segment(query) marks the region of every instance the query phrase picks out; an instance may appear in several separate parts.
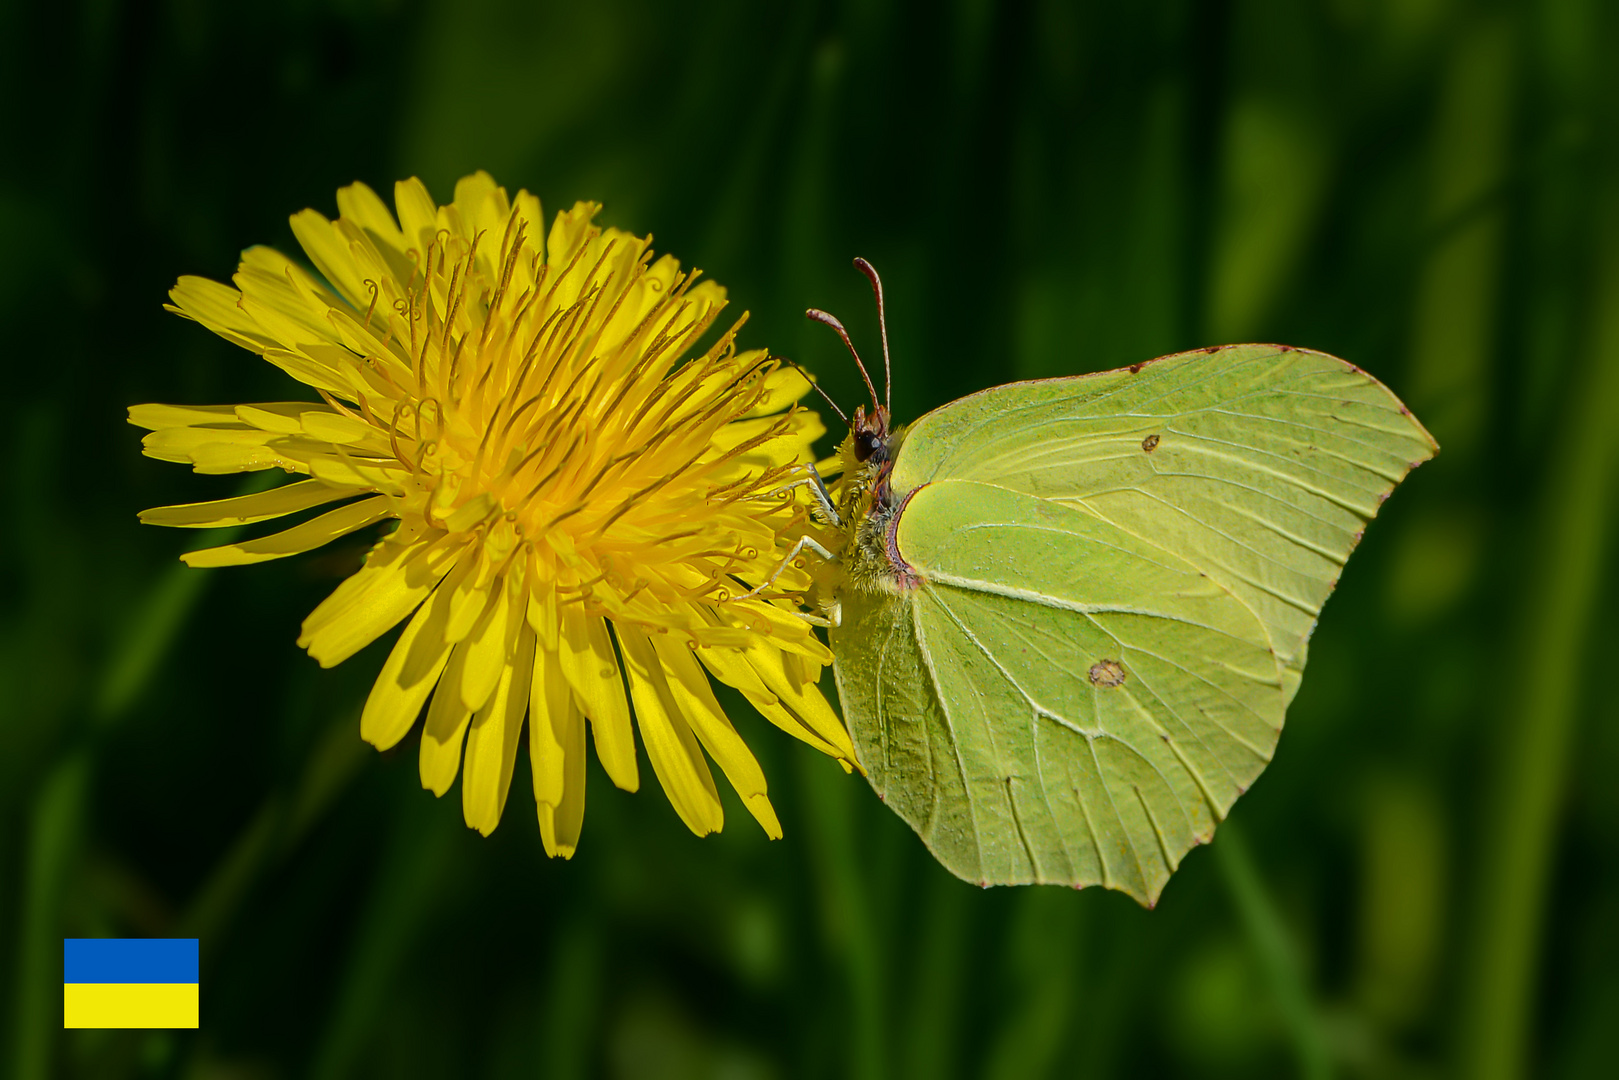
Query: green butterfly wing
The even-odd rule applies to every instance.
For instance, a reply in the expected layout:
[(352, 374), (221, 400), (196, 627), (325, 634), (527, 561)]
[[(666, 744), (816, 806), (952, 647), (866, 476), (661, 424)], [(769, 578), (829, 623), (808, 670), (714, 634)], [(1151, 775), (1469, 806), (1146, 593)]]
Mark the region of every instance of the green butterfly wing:
[(1402, 477), (1438, 448), (1389, 390), (1357, 368), (1325, 354), (1268, 346), (1236, 346), (1169, 357), (1118, 372), (1001, 386), (953, 403), (922, 418), (905, 434), (889, 480), (902, 505), (892, 537), (917, 584), (893, 593), (847, 591), (832, 643), (845, 715), (872, 784), (953, 872), (980, 883), (1106, 884), (1151, 904), (1189, 847), (1204, 840), (1269, 760), (1303, 667), (1309, 634), (1365, 524)]
[[(948, 479), (919, 488), (899, 520), (896, 543), (921, 583), (905, 597), (867, 593), (847, 600), (835, 650), (846, 715), (876, 722), (855, 737), (873, 784), (954, 873), (979, 883), (1106, 883), (1150, 901), (1185, 850), (1211, 836), (1214, 824), (1270, 759), (1285, 713), (1281, 671), (1263, 627), (1251, 610), (1189, 563), (1080, 510), (993, 485)], [(848, 651), (846, 641), (877, 644)]]

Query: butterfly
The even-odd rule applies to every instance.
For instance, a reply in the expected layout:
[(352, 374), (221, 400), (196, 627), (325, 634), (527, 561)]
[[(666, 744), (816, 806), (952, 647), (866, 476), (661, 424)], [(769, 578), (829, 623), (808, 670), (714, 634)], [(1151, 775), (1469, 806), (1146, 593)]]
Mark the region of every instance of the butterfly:
[[(835, 328), (859, 366), (872, 402), (856, 409), (836, 459), (843, 478), (830, 490), (817, 473), (809, 482), (829, 544), (807, 535), (799, 544), (821, 555), (819, 589), (844, 717), (871, 785), (950, 872), (980, 885), (1040, 883), (1113, 887), (1151, 907), (1187, 851), (1204, 842), (1269, 763), (1300, 680), (1316, 619), (1367, 525), (1400, 480), (1439, 449), (1434, 439), (1385, 385), (1352, 364), (1321, 352), (1278, 345), (1227, 345), (1167, 356), (1113, 371), (1000, 385), (945, 405), (904, 426), (892, 423), (888, 382), (882, 402), (842, 323), (813, 308), (807, 316)], [(886, 373), (890, 367), (881, 280), (869, 263), (856, 259), (876, 296)]]

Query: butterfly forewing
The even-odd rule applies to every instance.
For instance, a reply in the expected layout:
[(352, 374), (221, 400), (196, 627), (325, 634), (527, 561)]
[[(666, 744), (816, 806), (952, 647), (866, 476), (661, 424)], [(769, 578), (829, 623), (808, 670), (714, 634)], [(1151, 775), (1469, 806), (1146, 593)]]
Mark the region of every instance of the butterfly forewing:
[(1296, 689), (1309, 634), (1364, 526), (1397, 483), (1438, 448), (1426, 431), (1382, 384), (1346, 362), (1321, 353), (1274, 346), (1244, 345), (1172, 356), (1131, 368), (1092, 375), (1005, 385), (965, 398), (925, 416), (912, 427), (893, 470), (892, 485), (898, 493), (944, 477), (979, 480), (1078, 507), (1183, 558), (1237, 594), (1263, 621)]

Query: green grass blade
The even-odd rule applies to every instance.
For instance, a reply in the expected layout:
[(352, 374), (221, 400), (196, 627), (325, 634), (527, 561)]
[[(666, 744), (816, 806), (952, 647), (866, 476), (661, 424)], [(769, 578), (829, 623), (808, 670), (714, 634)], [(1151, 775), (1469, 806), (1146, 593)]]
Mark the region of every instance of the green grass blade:
[(398, 980), (451, 874), (459, 821), (443, 813), (440, 804), (422, 798), (420, 791), (407, 791), (397, 810), (399, 818), (390, 850), (374, 880), (340, 984), (335, 995), (323, 1037), (308, 1074), (316, 1080), (337, 1080), (354, 1075), (370, 1040), (394, 996), (399, 993)]
[(1583, 380), (1573, 382), (1567, 404), (1569, 436), (1550, 457), (1534, 546), (1520, 562), (1528, 570), (1510, 662), (1514, 674), (1499, 742), (1496, 774), (1488, 798), (1487, 856), (1478, 887), (1478, 911), (1470, 945), (1476, 968), (1463, 1009), (1462, 1075), (1480, 1080), (1506, 1080), (1527, 1075), (1537, 974), (1552, 860), (1558, 836), (1582, 680), (1597, 615), (1601, 584), (1611, 562), (1614, 501), (1619, 482), (1619, 209), (1619, 190), (1612, 191), (1594, 303), (1593, 351)]
[[(91, 715), (99, 725), (111, 724), (121, 718), (138, 699), (165, 658), (188, 618), (214, 577), (181, 564), (167, 567), (134, 613), (108, 662), (91, 706)], [(234, 543), (244, 532), (241, 527), (210, 529), (188, 546), (188, 551)], [(238, 488), (238, 496), (264, 490), (286, 475), (274, 470), (251, 474)]]
[(1229, 821), (1223, 824), (1214, 845), (1216, 860), (1238, 916), (1268, 982), (1298, 1059), (1300, 1076), (1308, 1080), (1327, 1080), (1333, 1073), (1326, 1040), (1288, 931), (1266, 890), (1241, 833)]
[(866, 1080), (888, 1076), (886, 1043), (888, 1002), (885, 993), (881, 957), (868, 881), (861, 868), (856, 837), (856, 800), (866, 796), (863, 786), (822, 759), (801, 755), (800, 780), (809, 812), (806, 820), (818, 871), (823, 921), (833, 954), (839, 959), (847, 977), (848, 1075)]
[(92, 763), (88, 755), (80, 752), (63, 759), (43, 781), (34, 802), (27, 849), (25, 889), (14, 996), (12, 1064), (15, 1080), (42, 1080), (54, 1074), (51, 1063), (61, 999), (61, 918), (69, 876), (78, 864)]

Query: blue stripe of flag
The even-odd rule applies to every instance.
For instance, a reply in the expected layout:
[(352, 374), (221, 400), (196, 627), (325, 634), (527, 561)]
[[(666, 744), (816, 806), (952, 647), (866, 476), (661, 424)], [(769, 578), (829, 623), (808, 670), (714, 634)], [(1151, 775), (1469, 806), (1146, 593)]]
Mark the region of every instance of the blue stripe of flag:
[(64, 940), (64, 983), (199, 983), (199, 956), (198, 939), (147, 939), (79, 938)]

